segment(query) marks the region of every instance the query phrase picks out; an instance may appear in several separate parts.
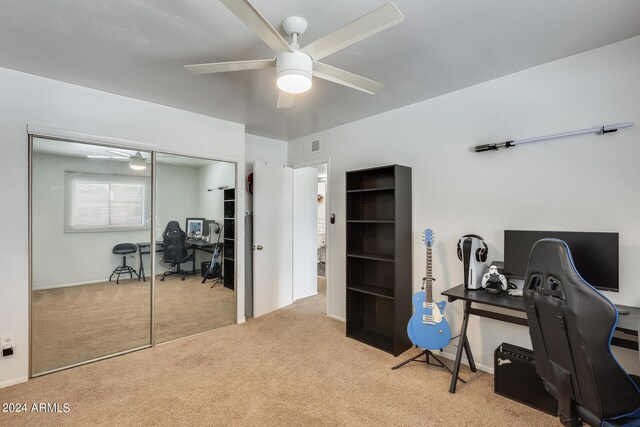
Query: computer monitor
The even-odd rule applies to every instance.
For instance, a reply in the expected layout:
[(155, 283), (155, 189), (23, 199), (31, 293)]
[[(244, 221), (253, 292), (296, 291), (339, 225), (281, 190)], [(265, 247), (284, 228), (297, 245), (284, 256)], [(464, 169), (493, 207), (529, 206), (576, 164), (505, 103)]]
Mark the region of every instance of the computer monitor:
[(581, 276), (596, 289), (619, 292), (619, 233), (603, 232), (577, 232), (505, 230), (504, 235), (504, 274), (514, 278), (524, 278), (531, 249), (538, 240), (545, 238), (555, 238), (565, 241), (569, 246), (575, 266)]

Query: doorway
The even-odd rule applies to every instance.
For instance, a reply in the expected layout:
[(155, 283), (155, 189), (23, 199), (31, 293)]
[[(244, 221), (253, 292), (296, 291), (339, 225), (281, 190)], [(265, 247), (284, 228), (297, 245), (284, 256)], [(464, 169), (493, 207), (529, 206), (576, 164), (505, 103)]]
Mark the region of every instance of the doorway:
[(330, 278), (330, 258), (329, 254), (330, 230), (330, 171), (330, 159), (327, 158), (322, 160), (302, 163), (294, 166), (294, 171), (303, 168), (316, 170), (315, 181), (315, 185), (317, 189), (316, 203), (317, 215), (317, 223), (313, 231), (304, 231), (311, 234), (303, 236), (300, 240), (307, 240), (315, 242), (314, 260), (317, 288), (317, 294), (325, 308), (325, 313), (329, 313), (330, 288), (329, 284)]
[[(329, 273), (328, 254), (325, 247), (322, 251), (321, 267), (323, 267), (325, 276), (320, 278), (322, 295), (318, 295), (318, 253), (318, 165), (325, 163), (328, 177), (328, 161), (306, 165), (300, 165), (293, 168), (285, 166), (257, 161), (254, 163), (253, 198), (253, 316), (258, 317), (289, 305), (296, 301), (318, 296), (313, 303), (317, 303), (319, 308), (328, 313), (326, 277)], [(328, 193), (326, 189), (323, 198), (323, 216), (326, 223), (326, 212), (328, 208)], [(320, 239), (326, 245), (330, 240), (325, 230)], [(328, 183), (327, 177), (323, 177), (325, 187)]]
[(326, 271), (327, 255), (326, 257), (327, 219), (327, 206), (326, 202), (327, 190), (327, 163), (317, 164), (318, 174), (318, 194), (317, 199), (318, 207), (317, 248), (317, 273), (318, 293), (326, 297), (326, 292), (327, 288), (326, 284), (327, 278)]

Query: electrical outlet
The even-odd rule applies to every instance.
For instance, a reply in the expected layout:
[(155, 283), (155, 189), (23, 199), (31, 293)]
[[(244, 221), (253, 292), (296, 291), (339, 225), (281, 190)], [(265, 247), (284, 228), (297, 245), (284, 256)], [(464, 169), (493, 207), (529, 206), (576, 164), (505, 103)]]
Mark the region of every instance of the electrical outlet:
[(0, 336), (0, 348), (2, 351), (2, 356), (5, 357), (12, 356), (14, 351), (15, 345), (15, 334), (10, 334), (6, 335)]

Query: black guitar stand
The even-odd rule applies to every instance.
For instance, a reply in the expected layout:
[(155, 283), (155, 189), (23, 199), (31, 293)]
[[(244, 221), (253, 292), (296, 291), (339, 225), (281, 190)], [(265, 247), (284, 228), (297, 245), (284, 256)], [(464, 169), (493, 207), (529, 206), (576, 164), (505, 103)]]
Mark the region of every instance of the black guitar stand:
[[(224, 246), (220, 242), (220, 236), (222, 235), (222, 231), (224, 227), (220, 227), (219, 229), (217, 242), (214, 245), (214, 251), (212, 255), (212, 259), (208, 270), (205, 274), (201, 283), (201, 284), (205, 284), (206, 280), (210, 278), (214, 279), (210, 288), (210, 290), (214, 288), (216, 284), (224, 284), (224, 279), (223, 264), (220, 260), (223, 256)], [(216, 251), (219, 259), (217, 261), (220, 266), (219, 276), (212, 276), (213, 271), (216, 261)]]
[[(441, 368), (447, 370), (453, 377), (453, 370), (447, 366), (444, 362), (429, 350), (424, 349), (421, 353), (391, 368), (393, 370), (397, 369), (413, 361), (423, 363)], [(421, 288), (424, 292), (427, 277), (423, 277), (423, 283)], [(457, 379), (466, 385), (466, 381), (458, 377)], [(424, 355), (426, 360), (416, 360)], [(431, 363), (430, 358), (435, 359), (437, 363)], [(434, 282), (435, 280), (433, 277), (432, 279)], [(455, 339), (455, 337), (451, 339)], [(414, 347), (418, 348), (417, 346)], [(439, 350), (442, 351), (442, 349)]]
[[(223, 284), (223, 278), (224, 277), (221, 276), (214, 278), (214, 282), (213, 280), (211, 287), (210, 285), (210, 289), (212, 289), (218, 284)], [(204, 283), (206, 279), (206, 278), (201, 282)]]
[[(429, 350), (424, 349), (422, 352), (415, 356), (392, 367), (391, 369), (394, 370), (399, 368), (413, 361), (423, 363), (441, 368), (447, 370), (453, 377), (453, 371), (439, 358)], [(466, 385), (466, 381), (458, 377), (457, 379)], [(416, 360), (424, 355), (426, 360)], [(432, 363), (429, 358), (433, 358), (438, 363)]]

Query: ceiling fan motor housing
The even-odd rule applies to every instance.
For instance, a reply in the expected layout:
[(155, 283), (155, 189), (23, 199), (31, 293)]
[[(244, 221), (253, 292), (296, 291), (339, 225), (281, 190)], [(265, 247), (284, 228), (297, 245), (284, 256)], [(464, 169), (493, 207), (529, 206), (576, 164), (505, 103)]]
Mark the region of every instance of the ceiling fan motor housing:
[(294, 93), (300, 93), (306, 91), (311, 87), (313, 66), (313, 61), (310, 56), (300, 51), (296, 51), (292, 52), (285, 52), (278, 54), (276, 59), (277, 83), (278, 87), (285, 92)]
[(308, 25), (307, 21), (303, 18), (298, 16), (287, 16), (282, 22), (282, 26), (286, 34), (293, 37), (293, 34), (302, 35), (306, 30)]

